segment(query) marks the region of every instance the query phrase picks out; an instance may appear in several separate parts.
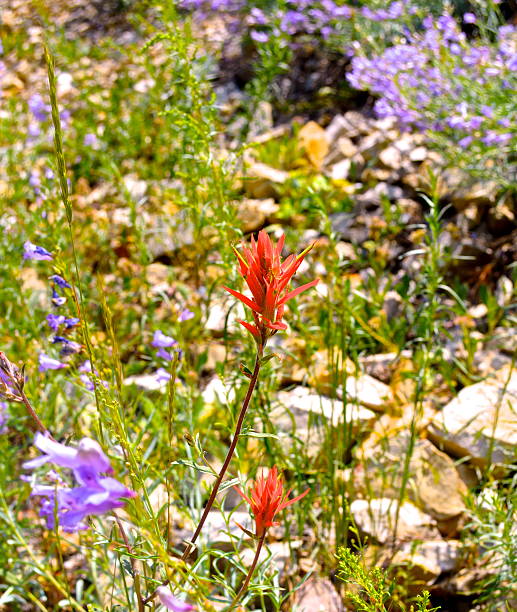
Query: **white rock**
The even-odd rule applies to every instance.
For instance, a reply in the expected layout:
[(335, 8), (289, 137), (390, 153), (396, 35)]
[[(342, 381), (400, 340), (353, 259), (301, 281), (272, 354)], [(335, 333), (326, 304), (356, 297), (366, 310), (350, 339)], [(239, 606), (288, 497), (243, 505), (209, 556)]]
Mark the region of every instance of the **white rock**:
[(235, 398), (235, 388), (231, 385), (227, 385), (217, 376), (213, 376), (201, 394), (203, 399), (204, 403), (209, 405), (218, 403), (225, 404), (233, 402)]
[(416, 554), (429, 560), (435, 566), (439, 567), (439, 573), (456, 571), (460, 568), (461, 554), (463, 544), (458, 540), (447, 540), (440, 539), (436, 540), (428, 540), (416, 542), (408, 542), (403, 544), (400, 550), (407, 555)]
[[(313, 393), (308, 387), (298, 386), (289, 391), (282, 391), (277, 394), (278, 401), (284, 410), (288, 411), (292, 414), (300, 413), (306, 415), (310, 413), (314, 415), (319, 415), (327, 421), (331, 422), (333, 426), (337, 426), (343, 423), (343, 402), (340, 400), (336, 400)], [(371, 423), (376, 417), (375, 413), (365, 408), (358, 406), (347, 406), (345, 418), (348, 425), (353, 422), (367, 424)]]
[[(398, 503), (395, 499), (380, 498), (370, 500), (360, 499), (353, 501), (350, 507), (351, 513), (356, 524), (361, 532), (382, 545), (393, 537)], [(400, 507), (397, 528), (397, 540), (407, 540), (416, 538), (423, 539), (440, 539), (440, 534), (433, 518), (419, 510), (416, 506), (409, 502), (404, 502)]]
[(345, 387), (346, 393), (349, 401), (358, 403), (373, 410), (384, 412), (393, 402), (393, 392), (389, 386), (366, 374), (363, 374), (357, 377), (348, 376), (346, 380)]
[(143, 375), (138, 375), (127, 377), (123, 382), (124, 386), (129, 386), (134, 385), (143, 390), (148, 391), (164, 391), (167, 387), (169, 383), (165, 380), (158, 380), (156, 374), (145, 374)]
[(494, 463), (512, 463), (517, 456), (517, 371), (513, 372), (509, 379), (509, 368), (503, 368), (492, 377), (482, 382), (466, 387), (435, 416), (428, 429), (430, 437), (452, 454), (459, 456), (470, 456), (473, 463), (484, 466), (490, 458)]
[(351, 159), (344, 159), (334, 164), (330, 169), (330, 175), (333, 180), (346, 180), (349, 174), (351, 166)]

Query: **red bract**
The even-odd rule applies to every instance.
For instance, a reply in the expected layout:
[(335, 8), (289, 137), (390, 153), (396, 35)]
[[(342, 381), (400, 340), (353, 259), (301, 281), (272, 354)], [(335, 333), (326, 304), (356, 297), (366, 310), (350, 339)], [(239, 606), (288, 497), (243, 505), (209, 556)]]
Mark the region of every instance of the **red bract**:
[(251, 238), (251, 249), (243, 245), (242, 254), (234, 249), (239, 262), (239, 272), (245, 280), (252, 294), (252, 299), (226, 286), (222, 287), (229, 292), (252, 310), (255, 325), (243, 321), (239, 321), (247, 330), (251, 332), (258, 342), (264, 344), (268, 337), (280, 330), (285, 330), (287, 326), (282, 321), (285, 303), (302, 292), (318, 283), (320, 279), (316, 279), (289, 292), (289, 283), (306, 255), (312, 248), (314, 243), (298, 255), (291, 254), (282, 262), (281, 253), (285, 238), (283, 234), (275, 246), (265, 231), (259, 231), (258, 240)]
[(256, 534), (258, 538), (264, 535), (266, 529), (279, 523), (273, 521), (276, 514), (288, 506), (294, 503), (305, 496), (310, 491), (308, 489), (300, 495), (290, 500), (288, 498), (290, 490), (284, 495), (282, 479), (275, 466), (269, 472), (267, 478), (262, 477), (258, 477), (255, 481), (250, 491), (250, 497), (243, 493), (240, 488), (235, 487), (236, 491), (250, 504), (254, 517), (256, 525)]

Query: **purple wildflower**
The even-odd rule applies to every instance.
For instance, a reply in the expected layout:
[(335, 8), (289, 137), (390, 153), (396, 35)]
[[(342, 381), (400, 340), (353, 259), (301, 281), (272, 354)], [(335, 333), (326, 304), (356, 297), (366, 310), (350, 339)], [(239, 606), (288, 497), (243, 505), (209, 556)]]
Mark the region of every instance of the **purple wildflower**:
[(166, 608), (175, 612), (188, 612), (194, 610), (193, 606), (185, 602), (180, 600), (174, 596), (172, 592), (168, 587), (164, 586), (159, 586), (156, 590), (158, 597), (160, 601)]
[(44, 353), (39, 353), (39, 372), (45, 372), (49, 370), (56, 370), (66, 368), (67, 364), (60, 362), (60, 361), (50, 357)]
[(70, 317), (72, 318), (66, 318), (64, 322), (67, 329), (69, 329), (79, 324), (80, 320), (81, 319), (74, 317)]
[(98, 139), (95, 133), (88, 133), (84, 136), (83, 143), (85, 146), (95, 148), (98, 144)]
[(187, 309), (185, 309), (180, 313), (179, 317), (179, 321), (182, 322), (192, 319), (195, 315), (193, 312)]
[(29, 99), (28, 103), (29, 109), (35, 118), (38, 122), (42, 122), (46, 120), (49, 112), (51, 111), (50, 106), (45, 103), (41, 95), (37, 94), (33, 94)]
[(55, 336), (52, 341), (53, 344), (59, 343), (64, 345), (63, 346), (60, 351), (60, 355), (65, 356), (81, 352), (82, 348), (80, 344), (62, 336)]
[(59, 327), (60, 326), (66, 322), (66, 318), (62, 315), (56, 315), (51, 313), (47, 315), (46, 319), (49, 326), (53, 331), (57, 331)]
[(54, 282), (58, 287), (63, 288), (71, 288), (71, 285), (64, 279), (60, 276), (56, 274), (55, 274), (50, 277), (50, 280)]
[(171, 376), (169, 372), (168, 372), (163, 368), (158, 368), (154, 374), (155, 379), (158, 383), (167, 382), (171, 379)]
[[(48, 462), (72, 470), (79, 487), (34, 485), (32, 495), (46, 498), (42, 503), (40, 515), (46, 519), (48, 529), (55, 528), (56, 507), (59, 524), (67, 531), (72, 532), (89, 528), (85, 520), (87, 516), (101, 514), (124, 505), (123, 497), (135, 497), (135, 493), (116, 480), (110, 477), (103, 477), (102, 473), (112, 473), (112, 468), (108, 459), (97, 442), (88, 438), (83, 438), (79, 443), (77, 448), (72, 448), (51, 439), (38, 432), (35, 438), (34, 445), (45, 454), (23, 464), (24, 469), (34, 469)], [(63, 485), (58, 476), (57, 481), (58, 485)]]
[(153, 339), (150, 345), (156, 348), (168, 348), (174, 346), (178, 342), (171, 337), (164, 334), (160, 330), (156, 330), (154, 334)]
[(171, 352), (167, 351), (163, 348), (161, 348), (156, 352), (157, 356), (166, 360), (167, 361), (172, 361), (173, 357), (173, 355)]
[(26, 241), (23, 246), (24, 246), (23, 258), (38, 261), (49, 261), (53, 259), (53, 255), (45, 249), (43, 247), (35, 245), (29, 241)]
[(464, 23), (468, 24), (472, 24), (476, 23), (476, 15), (470, 12), (466, 12), (465, 14), (464, 12), (463, 19)]
[[(85, 386), (87, 390), (91, 391), (95, 391), (95, 385), (87, 374), (92, 372), (92, 368), (90, 360), (86, 360), (77, 370), (81, 373), (79, 378)], [(110, 387), (107, 381), (99, 379), (100, 384), (106, 388)], [(98, 372), (95, 370), (93, 373), (98, 377)]]
[(267, 32), (255, 30), (251, 30), (250, 32), (250, 36), (252, 40), (258, 43), (265, 43), (269, 40), (269, 36)]
[(52, 303), (57, 307), (64, 305), (66, 301), (66, 297), (61, 296), (57, 293), (55, 289), (53, 289), (52, 294)]

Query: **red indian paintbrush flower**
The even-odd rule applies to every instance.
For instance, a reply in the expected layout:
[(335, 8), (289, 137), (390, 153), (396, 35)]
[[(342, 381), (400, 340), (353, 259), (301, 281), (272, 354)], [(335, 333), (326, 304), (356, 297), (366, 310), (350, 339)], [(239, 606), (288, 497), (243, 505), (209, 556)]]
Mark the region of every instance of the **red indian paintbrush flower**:
[(282, 235), (275, 246), (265, 231), (260, 231), (256, 242), (252, 235), (251, 242), (251, 248), (243, 247), (242, 254), (234, 249), (240, 265), (239, 272), (246, 282), (252, 294), (252, 300), (239, 292), (225, 286), (223, 288), (252, 309), (255, 325), (243, 321), (239, 321), (246, 329), (252, 333), (258, 343), (264, 344), (268, 337), (280, 330), (284, 330), (288, 327), (282, 321), (285, 303), (302, 292), (318, 283), (320, 279), (316, 279), (289, 292), (289, 282), (301, 264), (306, 254), (312, 249), (314, 243), (298, 255), (291, 254), (282, 262), (281, 253), (286, 236)]
[(288, 498), (291, 490), (284, 494), (282, 478), (279, 474), (275, 465), (269, 472), (267, 478), (263, 477), (258, 477), (255, 481), (250, 491), (250, 497), (243, 493), (240, 488), (234, 487), (241, 497), (250, 504), (254, 517), (256, 525), (256, 537), (262, 537), (265, 533), (266, 529), (279, 523), (273, 521), (276, 514), (288, 506), (303, 498), (310, 491), (308, 489), (300, 495), (290, 500)]

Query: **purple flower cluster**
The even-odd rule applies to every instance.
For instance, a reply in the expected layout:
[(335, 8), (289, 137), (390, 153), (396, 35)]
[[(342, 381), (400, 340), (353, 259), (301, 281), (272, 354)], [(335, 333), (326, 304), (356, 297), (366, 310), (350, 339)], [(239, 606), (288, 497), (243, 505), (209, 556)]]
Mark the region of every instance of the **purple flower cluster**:
[(72, 448), (51, 439), (38, 432), (33, 443), (44, 455), (23, 464), (24, 469), (34, 469), (46, 463), (50, 462), (60, 467), (71, 469), (79, 486), (70, 487), (57, 475), (51, 471), (48, 477), (54, 480), (54, 484), (50, 485), (33, 484), (32, 495), (44, 498), (41, 505), (40, 516), (46, 519), (47, 527), (52, 530), (56, 527), (55, 520), (57, 514), (58, 523), (68, 532), (74, 532), (88, 528), (87, 517), (102, 514), (124, 505), (122, 498), (135, 498), (136, 494), (112, 477), (102, 476), (113, 472), (109, 460), (97, 442), (88, 438), (83, 438), (79, 443), (77, 448)]
[[(62, 314), (57, 314), (52, 312), (47, 315), (46, 320), (49, 327), (55, 334), (51, 340), (52, 344), (56, 344), (60, 346), (60, 356), (65, 357), (79, 353), (83, 350), (81, 344), (71, 339), (66, 335), (81, 322), (77, 317), (68, 317)], [(52, 285), (52, 296), (51, 300), (55, 309), (58, 309), (65, 305), (67, 300), (66, 296), (59, 292), (72, 288), (69, 282), (61, 276), (57, 274), (52, 274), (49, 279)], [(48, 261), (53, 260), (53, 255), (47, 250), (26, 240), (24, 247), (23, 258), (38, 261)], [(59, 370), (67, 367), (67, 364), (42, 352), (39, 356), (39, 371), (44, 372), (51, 370)]]
[(402, 15), (412, 15), (416, 10), (411, 0), (396, 0), (378, 10), (365, 7), (359, 8), (330, 0), (289, 0), (275, 7), (260, 8), (242, 0), (181, 0), (180, 7), (184, 9), (194, 11), (197, 18), (202, 19), (211, 13), (218, 12), (234, 18), (234, 30), (243, 27), (258, 44), (268, 42), (270, 37), (294, 36), (302, 34), (327, 39), (332, 36), (350, 32), (350, 19), (354, 19), (361, 28), (361, 22), (368, 21), (378, 22), (399, 20)]
[[(507, 145), (508, 149), (517, 147), (517, 132), (508, 117), (516, 114), (515, 98), (512, 94), (517, 88), (517, 29), (511, 26), (500, 27), (497, 44), (491, 45), (480, 39), (469, 41), (451, 16), (444, 14), (435, 19), (428, 17), (423, 22), (424, 32), (408, 35), (405, 43), (389, 47), (381, 54), (371, 58), (358, 56), (353, 59), (348, 79), (352, 86), (358, 89), (367, 89), (379, 96), (374, 108), (380, 118), (394, 117), (403, 128), (420, 128), (437, 138), (444, 137), (464, 148), (499, 147)], [(463, 18), (468, 23), (475, 22), (475, 15), (468, 13)]]

